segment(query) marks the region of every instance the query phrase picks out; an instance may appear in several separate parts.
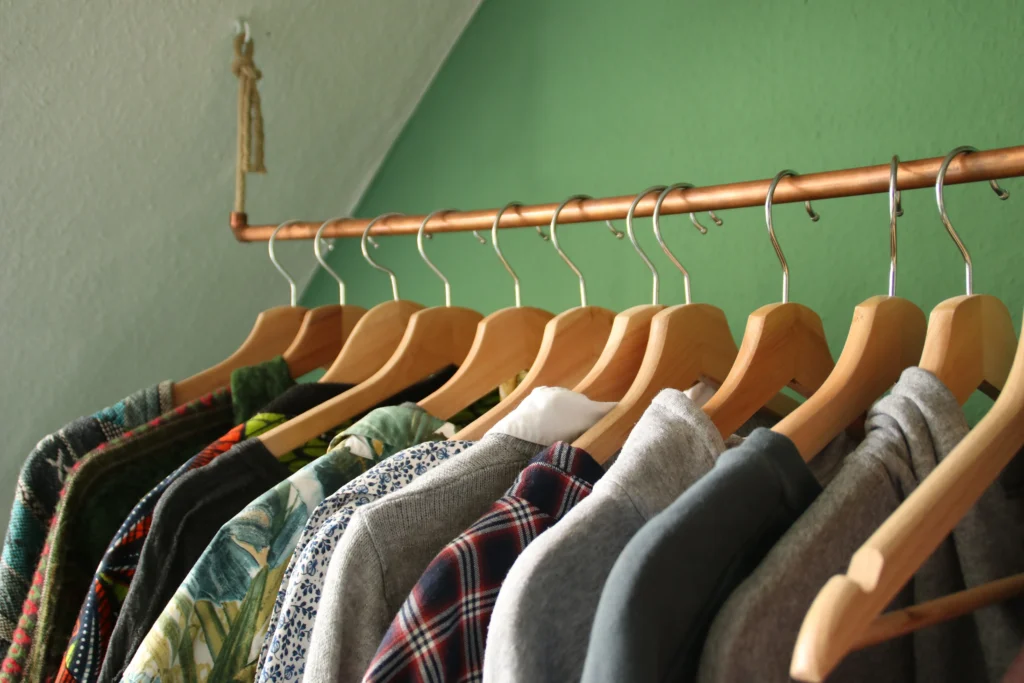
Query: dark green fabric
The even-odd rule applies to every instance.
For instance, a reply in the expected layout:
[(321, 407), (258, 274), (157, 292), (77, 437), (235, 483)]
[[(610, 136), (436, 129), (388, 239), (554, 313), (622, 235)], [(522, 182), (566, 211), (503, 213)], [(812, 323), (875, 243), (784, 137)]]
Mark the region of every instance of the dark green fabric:
[(234, 407), (234, 424), (243, 423), (260, 411), (262, 407), (294, 385), (289, 369), (283, 358), (279, 356), (266, 362), (237, 370), (232, 373), (230, 381)]

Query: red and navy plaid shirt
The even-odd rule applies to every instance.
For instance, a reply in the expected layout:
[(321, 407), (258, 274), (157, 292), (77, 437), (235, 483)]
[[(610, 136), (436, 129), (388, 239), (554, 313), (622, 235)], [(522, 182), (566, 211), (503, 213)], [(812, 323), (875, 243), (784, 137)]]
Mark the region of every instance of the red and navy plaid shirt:
[(587, 453), (564, 443), (557, 443), (532, 459), (505, 495), (493, 504), (486, 514), (442, 550), (428, 566), (393, 621), (363, 679), (364, 683), (381, 683), (388, 681), (442, 682), (447, 681), (481, 681), (486, 632), (501, 584), (515, 561), (528, 544), (557, 521), (589, 494), (604, 471)]

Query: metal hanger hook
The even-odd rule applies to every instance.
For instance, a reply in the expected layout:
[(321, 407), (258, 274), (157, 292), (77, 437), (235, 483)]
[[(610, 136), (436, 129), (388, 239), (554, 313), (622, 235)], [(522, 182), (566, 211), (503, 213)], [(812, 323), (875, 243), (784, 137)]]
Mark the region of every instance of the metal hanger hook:
[[(330, 224), (348, 217), (340, 216), (328, 220), (323, 223), (318, 230), (315, 236), (313, 245), (316, 259), (322, 268), (338, 283), (339, 289), (339, 302), (342, 306), (346, 304), (346, 284), (339, 274), (328, 264), (322, 252), (322, 235), (326, 227)], [(328, 253), (333, 249), (333, 243), (328, 243)], [(377, 243), (373, 243), (375, 247)]]
[(243, 44), (246, 45), (250, 44), (252, 40), (251, 28), (249, 22), (243, 18), (238, 18), (235, 22), (236, 35), (242, 34), (244, 37)]
[[(789, 297), (789, 267), (775, 234), (772, 217), (772, 204), (775, 191), (778, 184), (783, 177), (795, 177), (800, 174), (792, 170), (784, 170), (776, 174), (770, 184), (767, 193), (765, 203), (765, 214), (767, 229), (774, 249), (779, 260), (783, 276), (783, 286), (782, 303), (788, 303)], [(816, 222), (821, 217), (813, 210), (810, 200), (804, 202), (805, 208), (812, 221)]]
[(642, 248), (637, 240), (633, 226), (634, 211), (642, 199), (653, 192), (662, 192), (667, 186), (661, 185), (659, 186), (653, 186), (648, 188), (636, 196), (629, 208), (625, 219), (628, 236), (634, 248), (643, 261), (651, 272), (653, 285), (652, 302), (655, 306), (659, 304), (660, 282), (658, 273), (654, 265)]
[[(424, 237), (430, 238), (426, 233), (426, 226), (431, 219), (439, 214), (444, 214), (456, 211), (456, 209), (445, 209), (431, 212), (424, 218), (420, 225), (417, 235), (417, 246), (420, 256), (433, 271), (442, 281), (444, 285), (445, 297), (445, 307), (451, 307), (451, 284), (445, 276), (427, 256), (424, 247)], [(478, 234), (477, 236), (480, 241), (485, 242)]]
[(297, 287), (296, 283), (292, 277), (284, 268), (277, 259), (275, 249), (275, 242), (277, 234), (282, 228), (302, 222), (301, 220), (290, 220), (282, 223), (275, 228), (268, 241), (268, 251), (271, 262), (277, 270), (285, 279), (289, 283), (290, 297), (289, 295), (290, 306), (297, 306)]
[[(965, 265), (966, 295), (973, 295), (973, 265), (969, 252), (949, 220), (945, 205), (943, 192), (945, 179), (948, 168), (954, 158), (960, 154), (966, 154), (979, 151), (974, 146), (960, 146), (951, 151), (944, 159), (938, 172), (935, 186), (937, 203), (941, 219), (949, 235), (958, 248), (964, 260)], [(1004, 200), (1009, 197), (1009, 193), (998, 185), (997, 180), (989, 180), (989, 184), (999, 199)]]
[[(497, 211), (491, 230), (493, 248), (502, 264), (513, 280), (514, 288), (515, 308), (521, 307), (521, 294), (520, 281), (517, 275), (503, 254), (499, 245), (498, 234), (499, 224), (501, 217), (505, 211), (513, 207), (519, 208), (524, 205), (520, 202), (514, 201), (507, 204)], [(538, 227), (537, 230), (539, 236), (545, 241), (549, 239)]]
[(901, 203), (901, 192), (897, 189), (898, 185), (897, 177), (899, 162), (899, 155), (894, 155), (891, 160), (890, 173), (889, 198), (890, 228), (890, 265), (888, 285), (888, 296), (893, 297), (896, 291), (897, 254), (897, 218), (903, 215)]
[[(691, 303), (691, 282), (689, 272), (681, 263), (670, 250), (664, 240), (661, 232), (660, 221), (662, 204), (667, 196), (673, 191), (695, 188), (692, 184), (683, 182), (674, 184), (664, 189), (657, 199), (652, 215), (652, 220), (655, 236), (664, 253), (683, 275), (685, 301), (686, 305)], [(690, 212), (690, 221), (701, 234), (707, 234), (707, 229), (697, 219), (695, 213)], [(709, 215), (716, 224), (720, 226), (724, 223), (715, 215), (713, 211), (708, 211)]]
[[(581, 272), (560, 247), (557, 236), (557, 221), (561, 211), (569, 202), (587, 200), (593, 197), (581, 194), (572, 196), (563, 201), (556, 209), (553, 214), (549, 228), (551, 241), (554, 246), (557, 253), (576, 275), (578, 279), (579, 283), (581, 302), (581, 306), (587, 306), (586, 283)], [(616, 238), (621, 239), (625, 234), (615, 229), (611, 221), (606, 220), (605, 223)]]
[(370, 232), (374, 225), (382, 219), (404, 215), (399, 213), (385, 213), (371, 220), (365, 228), (360, 240), (361, 253), (370, 266), (388, 275), (390, 279), (393, 301), (399, 301), (399, 294), (397, 277), (393, 271), (379, 264), (371, 257), (367, 248), (367, 243), (372, 243), (375, 249), (379, 246), (375, 243), (370, 236)]

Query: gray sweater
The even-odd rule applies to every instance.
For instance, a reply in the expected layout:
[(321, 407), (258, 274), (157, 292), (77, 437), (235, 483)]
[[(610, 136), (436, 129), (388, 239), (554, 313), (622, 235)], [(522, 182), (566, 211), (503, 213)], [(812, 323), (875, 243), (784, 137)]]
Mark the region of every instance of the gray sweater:
[(483, 673), (484, 682), (512, 681), (560, 683), (579, 680), (600, 590), (622, 548), (643, 524), (670, 504), (683, 491), (710, 470), (725, 446), (716, 428), (697, 406), (680, 391), (664, 390), (654, 399), (631, 433), (622, 450), (604, 477), (595, 484), (593, 492), (554, 526), (531, 543), (514, 564), (501, 587), (488, 632)]
[(466, 529), (505, 492), (532, 457), (555, 440), (571, 441), (613, 407), (613, 403), (596, 403), (569, 391), (535, 398), (536, 390), (522, 405), (498, 424), (476, 445), (417, 479), (406, 488), (357, 509), (331, 558), (306, 663), (304, 682), (360, 681), (396, 613), (430, 561), (448, 543)]
[[(750, 577), (734, 591), (714, 621), (701, 658), (699, 676), (700, 683), (789, 682), (788, 670), (799, 626), (818, 591), (831, 576), (845, 571), (852, 555), (967, 433), (968, 427), (954, 397), (933, 375), (916, 367), (906, 370), (890, 396), (882, 399), (868, 413), (866, 440), (848, 457), (834, 480), (773, 548)], [(970, 616), (850, 654), (828, 679), (830, 683), (870, 681), (874, 683), (998, 681), (1024, 639), (1019, 602), (988, 608)], [(1024, 508), (997, 484), (981, 499), (895, 601), (894, 607), (906, 606), (1024, 570)]]

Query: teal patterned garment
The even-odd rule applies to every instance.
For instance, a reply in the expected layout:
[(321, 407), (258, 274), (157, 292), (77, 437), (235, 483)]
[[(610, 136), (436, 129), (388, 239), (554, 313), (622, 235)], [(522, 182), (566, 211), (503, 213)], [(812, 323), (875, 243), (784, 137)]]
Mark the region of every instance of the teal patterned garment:
[(138, 392), (91, 416), (80, 418), (41, 440), (27, 458), (20, 472), (0, 561), (0, 648), (5, 653), (11, 643), (46, 537), (65, 479), (79, 459), (97, 447), (161, 415), (173, 407), (172, 383), (167, 381)]
[(416, 444), (445, 438), (452, 428), (411, 403), (374, 410), (334, 439), (332, 452), (312, 462), (256, 500), (221, 528), (148, 634), (125, 671), (123, 681), (150, 683), (174, 680), (198, 682), (255, 679), (256, 663), (283, 575), (310, 514), (328, 496), (387, 457)]

